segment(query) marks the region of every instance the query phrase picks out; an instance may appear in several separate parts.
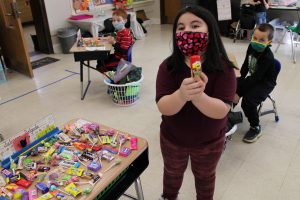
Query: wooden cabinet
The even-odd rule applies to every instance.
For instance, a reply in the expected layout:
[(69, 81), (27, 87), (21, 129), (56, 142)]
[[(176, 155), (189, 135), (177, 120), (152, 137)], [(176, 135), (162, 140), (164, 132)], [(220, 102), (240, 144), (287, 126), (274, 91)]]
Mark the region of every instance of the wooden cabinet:
[(33, 20), (32, 15), (31, 8), (29, 4), (27, 6), (25, 0), (17, 0), (17, 4), (18, 8), (21, 13), (20, 16), (22, 24), (23, 23), (28, 22), (32, 22)]

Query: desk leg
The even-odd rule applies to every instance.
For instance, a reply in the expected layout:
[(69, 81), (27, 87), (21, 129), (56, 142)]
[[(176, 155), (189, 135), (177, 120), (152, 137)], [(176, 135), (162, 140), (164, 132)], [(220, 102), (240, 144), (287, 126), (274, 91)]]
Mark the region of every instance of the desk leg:
[(84, 97), (83, 96), (83, 61), (80, 61), (80, 75), (81, 89), (81, 99), (82, 101)]
[[(90, 79), (90, 69), (88, 66), (88, 82), (86, 87), (84, 91), (83, 90), (83, 61), (81, 61), (80, 64), (80, 73), (81, 89), (81, 100), (84, 100), (86, 94), (91, 82)], [(88, 60), (88, 64), (89, 66), (89, 62)]]
[[(88, 82), (90, 82), (90, 67), (88, 67)], [(90, 61), (88, 61), (88, 66), (90, 66)]]
[(137, 195), (138, 200), (144, 200), (143, 192), (140, 178), (139, 176), (135, 181), (135, 187)]

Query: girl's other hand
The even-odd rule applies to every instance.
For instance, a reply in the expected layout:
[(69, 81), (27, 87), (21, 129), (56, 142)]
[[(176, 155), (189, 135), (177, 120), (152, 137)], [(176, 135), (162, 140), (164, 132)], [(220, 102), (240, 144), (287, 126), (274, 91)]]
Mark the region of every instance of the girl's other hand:
[(193, 95), (194, 95), (201, 92), (202, 89), (201, 88), (202, 82), (200, 81), (195, 81), (195, 79), (191, 77), (190, 78), (186, 78), (183, 80), (179, 89), (179, 93), (182, 100), (186, 101), (190, 101)]
[(205, 73), (201, 72), (200, 78), (199, 76), (195, 76), (194, 79), (196, 83), (200, 83), (199, 84), (198, 92), (196, 93), (191, 97), (190, 96), (191, 100), (195, 100), (203, 94), (205, 90), (207, 82), (208, 82), (208, 78)]

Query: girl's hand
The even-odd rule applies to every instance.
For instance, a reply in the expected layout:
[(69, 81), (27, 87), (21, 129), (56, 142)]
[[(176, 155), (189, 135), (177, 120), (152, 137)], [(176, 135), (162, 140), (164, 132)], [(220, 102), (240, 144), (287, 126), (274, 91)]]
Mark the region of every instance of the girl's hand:
[(197, 94), (202, 92), (201, 81), (195, 81), (195, 79), (191, 77), (190, 78), (186, 78), (183, 80), (179, 89), (179, 92), (180, 96), (183, 101), (190, 101), (192, 99), (193, 95)]
[(207, 81), (208, 83), (208, 78), (205, 73), (201, 72), (200, 78), (199, 76), (195, 76), (194, 78), (194, 82), (195, 80), (198, 84), (199, 82), (199, 86), (198, 90), (199, 88), (198, 92), (193, 95), (192, 94), (191, 100), (195, 100), (200, 97), (201, 97), (202, 93), (203, 94), (206, 87)]

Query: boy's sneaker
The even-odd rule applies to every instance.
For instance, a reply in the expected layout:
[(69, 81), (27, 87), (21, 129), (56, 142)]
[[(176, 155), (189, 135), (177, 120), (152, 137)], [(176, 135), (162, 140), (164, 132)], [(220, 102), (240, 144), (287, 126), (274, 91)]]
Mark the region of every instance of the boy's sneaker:
[(262, 132), (261, 127), (260, 125), (255, 127), (250, 127), (249, 131), (246, 134), (243, 139), (243, 141), (248, 143), (252, 143), (258, 140), (258, 139), (261, 135)]
[(230, 111), (228, 114), (227, 127), (226, 133), (225, 135), (226, 137), (231, 135), (234, 134), (237, 129), (237, 125), (235, 124), (241, 123), (243, 121), (243, 117), (242, 112), (234, 112)]

